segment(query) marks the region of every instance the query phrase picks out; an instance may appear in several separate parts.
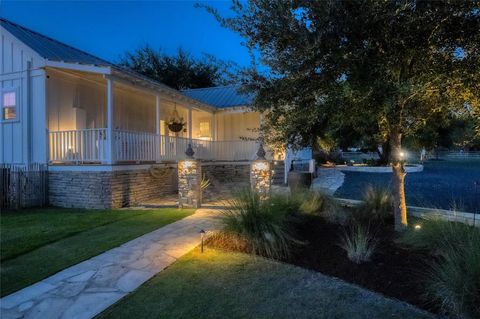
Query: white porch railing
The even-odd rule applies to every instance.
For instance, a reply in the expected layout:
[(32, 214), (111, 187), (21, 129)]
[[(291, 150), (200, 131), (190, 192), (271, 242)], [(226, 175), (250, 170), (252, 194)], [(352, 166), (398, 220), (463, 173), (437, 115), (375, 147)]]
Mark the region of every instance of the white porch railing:
[[(177, 161), (185, 158), (185, 152), (190, 142), (187, 138), (165, 136), (152, 133), (114, 130), (113, 141), (113, 157), (116, 162), (143, 162)], [(50, 162), (57, 163), (71, 162), (82, 163), (102, 163), (107, 161), (107, 131), (104, 127), (100, 129), (92, 129), (61, 131), (53, 131), (49, 133), (50, 149)], [(195, 152), (195, 158), (204, 160), (233, 161), (252, 160), (258, 148), (258, 141), (214, 141), (194, 139), (190, 141)]]
[(114, 146), (115, 154), (114, 159), (118, 161), (156, 161), (158, 158), (158, 135), (152, 133), (115, 130), (114, 133)]
[(107, 130), (103, 128), (97, 129), (72, 130), (64, 131), (54, 131), (49, 133), (49, 157), (51, 162), (103, 162), (106, 160), (107, 156), (106, 138)]

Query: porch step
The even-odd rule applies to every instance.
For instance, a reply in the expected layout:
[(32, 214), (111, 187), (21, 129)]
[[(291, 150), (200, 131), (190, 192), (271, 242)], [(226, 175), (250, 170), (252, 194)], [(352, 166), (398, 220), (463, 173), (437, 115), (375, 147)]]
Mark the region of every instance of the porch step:
[(273, 185), (283, 185), (284, 183), (284, 179), (285, 175), (284, 168), (285, 166), (284, 161), (274, 161), (273, 164), (273, 173), (274, 171), (273, 179), (272, 181)]

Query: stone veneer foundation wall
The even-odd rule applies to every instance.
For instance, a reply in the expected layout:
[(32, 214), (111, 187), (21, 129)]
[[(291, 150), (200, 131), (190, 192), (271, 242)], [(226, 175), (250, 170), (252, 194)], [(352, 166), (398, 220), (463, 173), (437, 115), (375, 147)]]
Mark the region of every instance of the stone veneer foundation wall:
[[(158, 199), (167, 194), (176, 194), (178, 190), (177, 164), (157, 164), (150, 167), (149, 165), (126, 166), (109, 171), (93, 170), (89, 171), (83, 166), (81, 171), (78, 167), (72, 167), (70, 171), (68, 167), (62, 167), (58, 170), (53, 167), (49, 170), (49, 200), (51, 205), (61, 207), (88, 208), (116, 208), (136, 205), (151, 199)], [(210, 192), (215, 195), (218, 190), (227, 191), (237, 191), (249, 185), (250, 162), (202, 162), (202, 172), (211, 182)]]
[(137, 169), (133, 168), (108, 171), (70, 171), (66, 170), (56, 171), (49, 171), (49, 200), (51, 205), (62, 207), (89, 208), (117, 208), (135, 205), (168, 194), (174, 194), (177, 190), (177, 178), (176, 165), (163, 165), (150, 168), (143, 168)]
[(247, 184), (249, 183), (250, 169), (250, 162), (244, 161), (246, 162), (204, 162), (202, 165), (203, 174), (214, 183), (234, 183)]
[(202, 164), (203, 175), (210, 180), (210, 185), (203, 193), (203, 197), (205, 202), (227, 200), (240, 191), (249, 188), (250, 162), (245, 161), (243, 162), (206, 162)]

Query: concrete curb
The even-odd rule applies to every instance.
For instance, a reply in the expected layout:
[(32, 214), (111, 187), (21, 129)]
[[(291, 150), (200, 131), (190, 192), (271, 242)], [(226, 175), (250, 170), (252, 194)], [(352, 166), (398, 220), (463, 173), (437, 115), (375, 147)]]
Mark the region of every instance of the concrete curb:
[[(335, 168), (341, 171), (357, 172), (376, 173), (392, 173), (392, 168), (389, 166), (349, 166), (339, 165), (341, 166), (336, 166)], [(422, 172), (424, 168), (423, 165), (419, 164), (410, 164), (407, 166), (405, 166), (406, 173), (411, 173)]]
[[(480, 228), (480, 214), (476, 214), (468, 212), (455, 211), (432, 208), (419, 207), (413, 206), (407, 206), (408, 212), (411, 216), (419, 217), (425, 219), (438, 218), (443, 220), (460, 222), (469, 225), (474, 225)], [(358, 200), (339, 198), (335, 198), (342, 206), (349, 207), (353, 207), (357, 206), (363, 202)]]

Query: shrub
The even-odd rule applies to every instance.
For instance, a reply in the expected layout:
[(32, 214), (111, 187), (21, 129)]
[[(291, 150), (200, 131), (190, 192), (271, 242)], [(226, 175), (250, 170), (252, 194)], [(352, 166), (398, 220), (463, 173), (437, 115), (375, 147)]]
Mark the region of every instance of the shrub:
[(363, 193), (362, 203), (353, 211), (353, 219), (357, 222), (364, 225), (384, 223), (393, 216), (393, 205), (390, 192), (388, 190), (375, 186), (369, 185)]
[(374, 236), (369, 232), (368, 228), (360, 225), (354, 225), (348, 230), (344, 233), (340, 246), (347, 252), (348, 258), (353, 262), (358, 264), (369, 261), (376, 248), (376, 244)]
[(223, 228), (220, 232), (212, 236), (209, 240), (210, 244), (217, 247), (237, 250), (260, 255), (272, 258), (283, 258), (289, 255), (291, 247), (294, 243), (300, 243), (293, 237), (292, 223), (294, 222), (293, 213), (295, 205), (293, 201), (285, 197), (279, 196), (273, 196), (269, 199), (265, 200), (261, 200), (259, 195), (255, 192), (249, 191), (244, 191), (235, 199), (230, 202), (230, 207), (223, 211), (223, 216), (222, 220)]
[(369, 159), (363, 159), (363, 163), (367, 165), (368, 166), (378, 166), (380, 165), (379, 160), (371, 158)]
[(432, 262), (425, 273), (425, 283), (426, 291), (425, 295), (430, 301), (438, 301), (444, 311), (460, 316), (475, 318), (480, 316), (480, 229), (457, 222), (451, 222), (433, 218), (418, 223), (421, 228), (410, 227), (402, 236), (401, 241), (411, 247), (419, 249), (426, 249), (438, 257)]
[(269, 206), (269, 209), (275, 212), (288, 215), (288, 216), (292, 216), (298, 213), (303, 200), (303, 196), (301, 196), (295, 193), (296, 194), (272, 194), (265, 203), (265, 204)]

